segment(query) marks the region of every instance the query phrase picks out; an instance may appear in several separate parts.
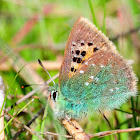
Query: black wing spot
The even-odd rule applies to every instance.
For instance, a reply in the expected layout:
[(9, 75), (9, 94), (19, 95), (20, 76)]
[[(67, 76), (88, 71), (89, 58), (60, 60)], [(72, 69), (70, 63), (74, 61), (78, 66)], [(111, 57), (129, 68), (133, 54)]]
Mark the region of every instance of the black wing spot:
[(76, 54), (79, 55), (80, 53), (80, 51), (78, 50), (76, 50)]
[(71, 69), (72, 73), (74, 71), (74, 67), (72, 67)]
[(82, 65), (85, 61), (84, 59), (82, 62)]
[(74, 69), (74, 72), (76, 72), (76, 69)]
[(72, 50), (72, 55), (74, 53)]
[(74, 57), (73, 60), (73, 62), (76, 62), (77, 61), (77, 57)]
[(95, 48), (93, 48), (93, 52), (95, 52), (100, 49), (97, 47)]
[(77, 61), (77, 63), (81, 63), (82, 59), (80, 58), (78, 58)]
[(81, 55), (84, 57), (86, 55), (86, 51), (82, 51), (84, 52), (81, 52)]
[(90, 42), (89, 41), (88, 46), (92, 46), (93, 44), (94, 43)]
[(81, 46), (84, 46), (86, 44), (83, 42), (81, 42)]

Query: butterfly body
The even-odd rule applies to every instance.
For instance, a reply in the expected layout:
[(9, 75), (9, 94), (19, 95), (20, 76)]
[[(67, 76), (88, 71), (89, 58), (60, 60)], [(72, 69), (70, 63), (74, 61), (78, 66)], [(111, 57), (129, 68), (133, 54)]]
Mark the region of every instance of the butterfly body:
[(87, 116), (93, 112), (100, 110), (111, 110), (119, 106), (132, 96), (136, 95), (136, 79), (134, 74), (132, 70), (124, 59), (120, 55), (116, 50), (115, 46), (110, 42), (106, 36), (102, 33), (91, 23), (85, 18), (82, 17), (77, 20), (69, 36), (65, 51), (64, 58), (61, 66), (59, 78), (59, 83), (56, 89), (58, 93), (57, 99), (53, 103), (55, 116), (58, 118), (64, 118), (68, 116), (75, 119), (80, 118)]

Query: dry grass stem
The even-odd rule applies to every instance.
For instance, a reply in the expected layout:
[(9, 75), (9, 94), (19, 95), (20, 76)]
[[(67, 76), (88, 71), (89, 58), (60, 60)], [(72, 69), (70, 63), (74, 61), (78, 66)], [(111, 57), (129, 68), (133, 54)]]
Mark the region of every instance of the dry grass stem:
[[(0, 138), (1, 140), (5, 140), (5, 136), (3, 128), (4, 128), (4, 112), (3, 110), (0, 118), (0, 131), (3, 130), (1, 134), (0, 132)], [(0, 107), (0, 109), (1, 109), (1, 108)]]
[(62, 136), (69, 139), (72, 139), (73, 137), (69, 135), (62, 135), (55, 133), (51, 132), (47, 132), (41, 133), (43, 132), (36, 132), (40, 134), (47, 135), (58, 136)]
[[(48, 70), (59, 70), (60, 67), (62, 62), (60, 61), (42, 61), (43, 64), (47, 71)], [(39, 68), (39, 65), (35, 62), (36, 63), (31, 62), (30, 64), (32, 68), (36, 70), (37, 69)]]
[[(132, 132), (136, 131), (140, 131), (140, 127), (134, 128), (124, 129), (120, 130), (122, 129), (116, 130), (106, 131), (93, 134), (86, 134), (83, 130), (82, 128), (77, 121), (73, 120), (72, 119), (70, 123), (68, 120), (63, 120), (62, 123), (65, 127), (69, 133), (71, 135), (60, 135), (55, 133), (49, 132), (42, 133), (38, 132), (36, 133), (43, 134), (57, 136), (62, 136), (66, 138), (74, 138), (76, 140), (88, 140), (95, 137), (103, 137), (119, 133)], [(74, 124), (71, 124), (72, 123)]]
[(123, 129), (121, 130), (122, 129), (116, 130), (106, 131), (93, 134), (89, 134), (90, 138), (98, 137), (102, 137), (114, 134), (127, 132), (140, 131), (140, 127), (138, 127), (136, 128)]
[[(42, 61), (44, 66), (46, 69), (47, 70), (59, 70), (59, 69), (61, 65), (61, 61)], [(0, 71), (6, 71), (10, 70), (11, 67), (7, 64), (6, 63), (2, 63), (0, 66)], [(39, 69), (40, 67), (37, 62), (29, 62), (31, 63), (27, 64), (35, 70)]]
[(75, 120), (71, 120), (69, 121), (65, 119), (63, 120), (62, 121), (63, 126), (64, 125), (66, 129), (72, 137), (76, 140), (89, 140), (90, 138), (83, 130), (79, 123)]
[[(3, 128), (4, 128), (4, 108), (3, 108), (4, 96), (5, 96), (5, 88), (2, 77), (0, 76), (0, 112), (2, 110), (1, 114), (0, 114), (1, 116), (0, 116), (0, 132), (1, 132), (0, 134), (0, 138), (1, 140), (5, 140), (5, 134)], [(3, 130), (3, 131), (2, 130)], [(2, 131), (2, 132), (1, 131)]]

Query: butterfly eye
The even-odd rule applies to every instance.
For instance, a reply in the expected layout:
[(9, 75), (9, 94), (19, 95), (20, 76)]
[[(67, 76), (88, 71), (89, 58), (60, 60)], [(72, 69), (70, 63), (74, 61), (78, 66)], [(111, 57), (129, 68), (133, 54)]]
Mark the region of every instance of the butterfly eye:
[(51, 94), (51, 99), (55, 101), (56, 101), (56, 100), (58, 96), (58, 92), (56, 91), (52, 91)]

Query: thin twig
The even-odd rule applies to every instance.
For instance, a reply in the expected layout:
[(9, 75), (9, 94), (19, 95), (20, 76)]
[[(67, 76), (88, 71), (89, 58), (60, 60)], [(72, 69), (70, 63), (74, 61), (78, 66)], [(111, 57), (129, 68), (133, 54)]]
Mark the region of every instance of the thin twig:
[(99, 111), (102, 116), (106, 121), (110, 128), (112, 129), (112, 127), (109, 121), (105, 115), (100, 109)]
[[(102, 116), (106, 121), (110, 128), (111, 130), (112, 128), (112, 127), (109, 121), (105, 115), (100, 109), (99, 111)], [(114, 135), (115, 140), (118, 140), (116, 135)]]
[(32, 134), (36, 135), (39, 139), (44, 140), (45, 140), (45, 139), (38, 135), (37, 132), (34, 131), (27, 126), (25, 125), (17, 119), (15, 118), (13, 118), (15, 117), (7, 113), (7, 115), (11, 117), (11, 119), (12, 119), (20, 124), (27, 130)]
[(74, 138), (72, 136), (68, 135), (63, 135), (51, 132), (47, 132), (49, 131), (43, 133), (41, 132), (36, 132), (40, 134), (47, 135), (58, 136), (62, 136), (69, 139)]
[(136, 128), (122, 129), (116, 130), (106, 131), (93, 134), (89, 134), (90, 138), (98, 137), (102, 137), (114, 134), (118, 133), (131, 132), (136, 131), (140, 131), (140, 127), (138, 127)]
[[(86, 134), (91, 138), (98, 137), (102, 137), (115, 134), (119, 133), (132, 132), (136, 131), (140, 131), (140, 127), (138, 127), (136, 128), (122, 129), (116, 130), (106, 131), (92, 134)], [(56, 133), (48, 132), (43, 133), (39, 132), (36, 133), (42, 134), (57, 136), (62, 136), (66, 138), (74, 138), (72, 136), (68, 135), (60, 135)]]
[[(28, 122), (26, 126), (28, 127), (37, 119), (35, 118), (39, 118), (38, 117), (44, 110), (43, 106), (32, 119)], [(14, 140), (21, 134), (21, 133), (25, 131), (26, 128), (25, 127), (23, 128), (15, 134), (15, 136), (11, 139)]]
[(129, 108), (134, 111), (135, 111), (135, 114), (134, 115), (137, 113), (140, 118), (139, 114), (140, 116), (140, 110), (138, 110), (134, 108)]

